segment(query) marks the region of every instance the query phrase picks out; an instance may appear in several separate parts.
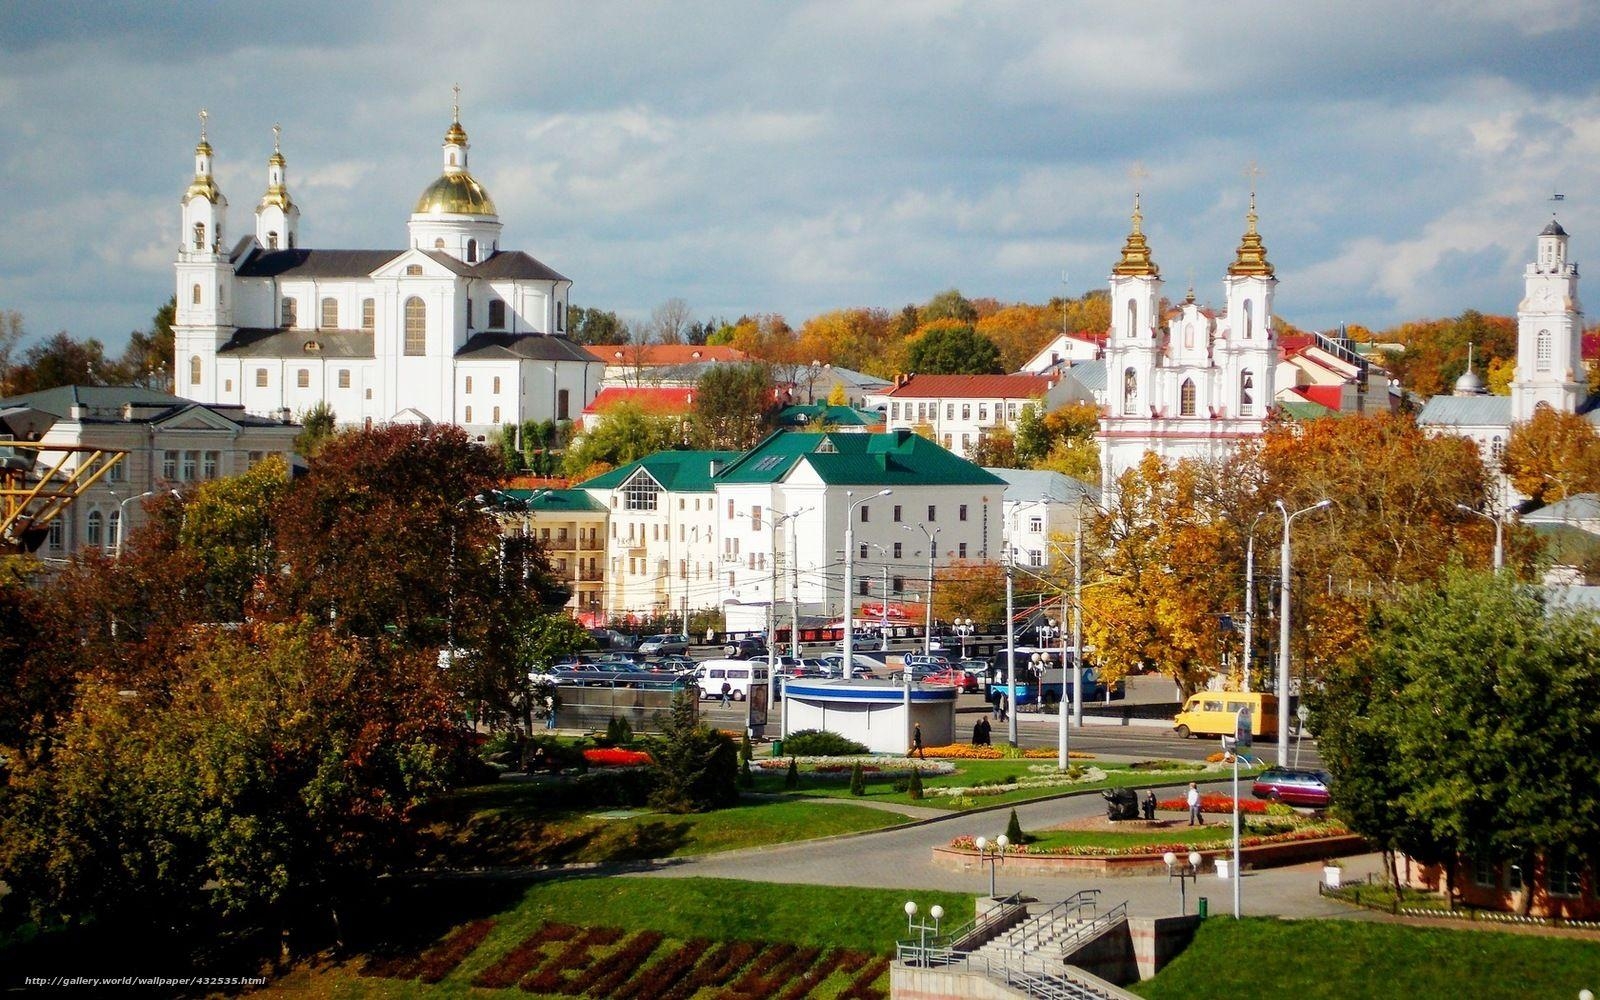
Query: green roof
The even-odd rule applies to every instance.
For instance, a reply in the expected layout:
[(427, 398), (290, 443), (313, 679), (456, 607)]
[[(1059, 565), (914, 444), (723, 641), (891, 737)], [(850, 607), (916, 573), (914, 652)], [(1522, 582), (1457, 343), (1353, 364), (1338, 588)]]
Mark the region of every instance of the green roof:
[(833, 426), (841, 427), (878, 426), (885, 423), (883, 414), (876, 411), (866, 411), (844, 405), (829, 405), (825, 403), (790, 405), (779, 411), (776, 421), (782, 427)]
[(607, 509), (582, 489), (540, 489), (536, 490), (516, 489), (509, 489), (502, 492), (524, 502), (530, 510), (544, 512), (587, 512), (604, 513)]
[(886, 433), (826, 433), (780, 432), (770, 435), (717, 475), (717, 482), (751, 484), (780, 482), (801, 462), (811, 465), (823, 482), (832, 485), (908, 486), (919, 485), (1003, 485), (1005, 481), (931, 441), (904, 429)]
[(1339, 411), (1312, 401), (1285, 401), (1277, 404), (1280, 409), (1288, 416), (1297, 420), (1311, 420), (1333, 415), (1337, 415)]
[(738, 459), (741, 453), (733, 451), (662, 451), (623, 466), (579, 484), (577, 488), (593, 490), (618, 488), (632, 477), (636, 471), (642, 468), (668, 492), (712, 492), (714, 488), (712, 472), (713, 462), (722, 468)]

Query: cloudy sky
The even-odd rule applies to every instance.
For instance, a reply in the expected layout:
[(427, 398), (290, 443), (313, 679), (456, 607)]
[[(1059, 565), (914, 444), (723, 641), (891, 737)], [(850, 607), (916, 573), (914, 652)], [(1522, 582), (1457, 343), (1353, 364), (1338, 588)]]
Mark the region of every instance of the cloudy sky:
[(897, 308), (954, 286), (969, 296), (1034, 302), (1103, 285), (1126, 232), (1133, 189), (1142, 187), (1147, 234), (1174, 298), (1192, 279), (1202, 302), (1220, 300), (1220, 279), (1240, 236), (1254, 162), (1262, 233), (1280, 278), (1278, 313), (1307, 328), (1357, 322), (1376, 327), (1466, 309), (1514, 312), (1534, 236), (1557, 206), (1581, 264), (1600, 246), (1600, 5), (1574, 0), (1302, 4), (841, 2), (817, 3), (279, 3), (0, 4), (0, 309), (19, 309), (34, 336), (65, 329), (119, 347), (172, 292), (180, 210), (203, 105), (234, 235), (249, 231), (278, 121), (305, 247), (400, 248), (414, 199), (439, 172), (439, 147), (457, 82), (474, 171), (498, 203), (506, 247), (524, 249), (574, 279), (573, 302), (640, 318), (669, 296), (686, 299), (699, 318), (779, 311), (792, 322), (846, 305)]

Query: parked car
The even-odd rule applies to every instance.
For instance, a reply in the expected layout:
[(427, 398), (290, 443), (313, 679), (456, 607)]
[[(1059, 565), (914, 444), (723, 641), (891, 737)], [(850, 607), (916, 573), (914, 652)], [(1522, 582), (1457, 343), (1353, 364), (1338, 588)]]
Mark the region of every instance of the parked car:
[[(882, 637), (874, 633), (868, 633), (857, 631), (852, 638), (852, 652), (861, 651), (881, 651), (884, 647), (884, 641)], [(844, 642), (842, 638), (835, 643), (835, 648), (844, 650)]]
[(689, 656), (678, 654), (670, 654), (658, 658), (647, 664), (647, 669), (661, 672), (682, 673), (693, 673), (698, 663)]
[[(853, 673), (857, 676), (871, 677), (885, 664), (869, 657), (853, 652), (854, 666)], [(829, 677), (842, 677), (844, 660), (843, 654), (829, 654), (820, 658), (821, 662), (826, 665)]]
[(765, 641), (758, 637), (746, 637), (728, 642), (724, 648), (724, 654), (726, 658), (735, 659), (749, 659), (764, 658), (767, 654), (767, 647)]
[(591, 628), (586, 630), (598, 649), (634, 649), (637, 645), (637, 638), (608, 628)]
[(958, 667), (947, 667), (929, 674), (924, 679), (927, 683), (943, 685), (947, 684), (956, 687), (958, 691), (965, 693), (976, 693), (979, 689), (979, 682), (977, 676)]
[(649, 656), (656, 656), (670, 654), (676, 654), (687, 655), (690, 642), (687, 635), (679, 634), (660, 634), (647, 637), (638, 645), (638, 651), (642, 654)]
[(1255, 798), (1282, 802), (1289, 805), (1324, 809), (1329, 803), (1331, 798), (1331, 774), (1322, 770), (1301, 770), (1277, 767), (1270, 767), (1257, 776), (1251, 792)]

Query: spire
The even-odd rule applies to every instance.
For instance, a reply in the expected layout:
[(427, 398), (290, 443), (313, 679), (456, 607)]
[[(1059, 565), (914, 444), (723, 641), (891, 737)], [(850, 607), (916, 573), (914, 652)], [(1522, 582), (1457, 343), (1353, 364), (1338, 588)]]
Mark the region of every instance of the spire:
[(452, 124), (446, 134), (445, 141), (446, 146), (454, 145), (463, 147), (463, 155), (460, 165), (463, 169), (465, 165), (464, 149), (467, 145), (468, 137), (460, 123), (459, 106), (459, 98), (460, 88), (458, 84), (452, 87), (453, 94), (452, 111)]
[(213, 151), (207, 139), (207, 126), (208, 112), (203, 107), (198, 114), (200, 122), (200, 136), (195, 151), (195, 176), (183, 198), (185, 204), (195, 197), (201, 197), (214, 204), (226, 203), (212, 175), (212, 161)]
[(270, 207), (276, 207), (287, 213), (292, 209), (292, 202), (287, 192), (286, 183), (286, 161), (281, 152), (281, 125), (275, 123), (273, 127), (274, 137), (274, 150), (269, 160), (268, 187), (257, 208), (258, 213)]
[(1254, 189), (1252, 184), (1246, 231), (1237, 250), (1236, 259), (1228, 268), (1228, 275), (1233, 276), (1245, 276), (1274, 277), (1274, 266), (1268, 261), (1265, 248), (1257, 229), (1257, 218)]
[(1136, 191), (1131, 221), (1131, 231), (1125, 242), (1120, 260), (1113, 268), (1112, 275), (1159, 277), (1159, 268), (1154, 262), (1142, 231), (1142, 215), (1140, 207), (1140, 193)]

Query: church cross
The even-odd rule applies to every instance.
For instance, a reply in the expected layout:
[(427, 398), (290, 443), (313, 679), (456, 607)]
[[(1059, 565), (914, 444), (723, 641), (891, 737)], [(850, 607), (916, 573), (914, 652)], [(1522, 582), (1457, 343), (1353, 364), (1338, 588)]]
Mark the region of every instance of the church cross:
[(279, 153), (280, 149), (281, 126), (278, 122), (273, 125), (274, 139), (274, 151)]
[(452, 86), (453, 96), (453, 104), (452, 109), (453, 117), (453, 121), (459, 123), (459, 98), (460, 88), (458, 83)]
[(202, 141), (206, 139), (206, 129), (208, 112), (205, 108), (201, 108), (198, 114), (200, 122), (200, 132)]

